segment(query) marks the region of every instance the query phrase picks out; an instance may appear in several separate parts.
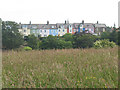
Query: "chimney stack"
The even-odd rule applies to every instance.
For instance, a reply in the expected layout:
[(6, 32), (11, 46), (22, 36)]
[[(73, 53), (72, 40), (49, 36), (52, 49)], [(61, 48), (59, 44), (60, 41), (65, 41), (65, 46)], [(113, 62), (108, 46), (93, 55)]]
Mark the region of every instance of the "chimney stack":
[(21, 22), (18, 23), (21, 25)]
[(98, 20), (97, 23), (98, 25)]
[(29, 23), (31, 26), (31, 21)]
[(47, 21), (47, 25), (49, 25), (49, 21)]
[(65, 23), (66, 25), (66, 21), (65, 19)]
[(84, 20), (82, 20), (82, 24), (84, 24)]

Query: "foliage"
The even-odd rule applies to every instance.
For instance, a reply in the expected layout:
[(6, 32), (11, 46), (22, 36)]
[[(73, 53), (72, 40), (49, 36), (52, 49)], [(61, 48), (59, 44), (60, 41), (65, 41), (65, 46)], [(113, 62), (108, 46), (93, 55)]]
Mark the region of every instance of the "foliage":
[(74, 36), (74, 43), (73, 41), (74, 48), (87, 48), (88, 47), (89, 48), (93, 46), (94, 41), (95, 41), (99, 38), (97, 36), (89, 34), (82, 34)]
[(18, 24), (16, 22), (8, 21), (3, 21), (2, 24), (2, 38), (3, 48), (8, 49), (12, 49), (20, 47), (20, 45), (22, 45), (24, 41), (23, 36), (22, 38), (22, 34), (21, 36), (18, 30)]
[(114, 43), (118, 44), (118, 32), (114, 31), (110, 32), (103, 32), (101, 35), (101, 39), (109, 39), (111, 41), (116, 42)]
[(108, 39), (103, 39), (105, 40), (99, 40), (94, 43), (94, 47), (97, 48), (103, 48), (112, 47), (112, 48), (117, 45), (112, 41), (111, 43)]
[(70, 33), (66, 33), (66, 34), (61, 37), (63, 37), (65, 41), (73, 41), (73, 37)]
[(57, 37), (55, 36), (50, 35), (42, 40), (41, 48), (44, 49), (56, 49), (57, 47)]
[(118, 44), (120, 47), (120, 31), (118, 31)]
[(65, 41), (65, 39), (56, 37), (57, 36), (53, 36), (49, 35), (49, 36), (43, 39), (42, 40), (40, 46), (41, 49), (61, 49), (68, 48), (72, 48), (72, 42), (70, 41)]
[(30, 35), (28, 36), (27, 45), (33, 49), (38, 49), (38, 45), (36, 44), (38, 44), (38, 40), (37, 37), (34, 36), (34, 35)]
[(23, 48), (25, 49), (24, 50), (28, 51), (31, 50), (32, 50), (32, 48), (28, 46)]

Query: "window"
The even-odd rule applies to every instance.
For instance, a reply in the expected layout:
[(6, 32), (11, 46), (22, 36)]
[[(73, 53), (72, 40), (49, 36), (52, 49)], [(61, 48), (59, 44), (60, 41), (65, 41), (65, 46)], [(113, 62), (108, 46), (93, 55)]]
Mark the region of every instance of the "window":
[(41, 31), (42, 33), (42, 30)]
[(51, 27), (54, 28), (54, 26)]
[(26, 30), (23, 31), (26, 32)]
[(33, 33), (35, 33), (35, 30), (33, 30)]
[(44, 30), (45, 32), (47, 31), (45, 30)]
[(37, 28), (37, 26), (32, 26), (32, 28)]
[(64, 30), (63, 31), (64, 33)]
[(70, 31), (71, 33), (71, 30)]
[(60, 33), (60, 30), (59, 31)]
[(45, 38), (47, 35), (44, 35)]
[(39, 30), (37, 30), (37, 33), (39, 33)]
[(22, 28), (27, 28), (27, 25), (23, 25)]

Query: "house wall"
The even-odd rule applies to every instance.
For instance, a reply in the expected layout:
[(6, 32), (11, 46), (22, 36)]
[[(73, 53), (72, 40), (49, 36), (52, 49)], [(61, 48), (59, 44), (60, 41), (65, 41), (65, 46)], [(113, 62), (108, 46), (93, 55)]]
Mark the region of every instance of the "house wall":
[(73, 34), (72, 33), (72, 25), (70, 23), (69, 28), (69, 33)]
[(72, 34), (76, 34), (75, 33), (77, 30), (78, 29), (72, 28)]
[(56, 36), (58, 36), (58, 29), (50, 29), (49, 31), (49, 35)]
[(37, 38), (40, 34), (41, 37), (47, 37), (49, 34), (49, 29), (31, 29), (31, 33), (29, 34), (34, 34)]
[(64, 29), (58, 28), (58, 35), (61, 36), (62, 36), (67, 33), (67, 29)]
[(21, 28), (23, 29), (18, 29), (18, 30), (23, 36), (27, 36), (30, 35), (30, 29), (26, 28)]
[(69, 28), (67, 28), (67, 33), (69, 33)]
[(41, 29), (39, 30), (41, 37), (45, 37), (49, 36), (49, 29)]

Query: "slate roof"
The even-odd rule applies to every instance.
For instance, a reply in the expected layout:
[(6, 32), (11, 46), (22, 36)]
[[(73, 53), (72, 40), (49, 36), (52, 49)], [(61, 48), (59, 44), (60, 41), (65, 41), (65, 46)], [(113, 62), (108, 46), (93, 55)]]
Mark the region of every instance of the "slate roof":
[(68, 24), (66, 23), (67, 24), (63, 23), (58, 23), (56, 24), (58, 29), (59, 28), (62, 26), (64, 26), (65, 29), (67, 29)]
[(104, 27), (105, 29), (106, 25), (104, 24), (95, 24), (95, 27)]
[(19, 24), (19, 28), (21, 28), (25, 26), (27, 26), (27, 28), (32, 29), (56, 29), (57, 28), (56, 24), (47, 24), (49, 25), (45, 24)]
[[(66, 23), (67, 24), (63, 23), (57, 23), (55, 24), (19, 24), (18, 28), (23, 28), (21, 27), (27, 26), (27, 28), (32, 29), (54, 29), (61, 28), (61, 26), (65, 26), (64, 27), (66, 30), (69, 26), (69, 25), (73, 26), (71, 27), (76, 29), (83, 23), (68, 23), (70, 24)], [(94, 29), (94, 27), (106, 27), (106, 25), (104, 24), (99, 24), (95, 23), (97, 24), (89, 23), (84, 23), (83, 26), (83, 28), (89, 28)]]
[(77, 29), (80, 25), (82, 23), (73, 23), (73, 28)]
[(84, 23), (83, 26), (85, 28), (89, 28), (94, 29), (94, 24), (92, 23)]

